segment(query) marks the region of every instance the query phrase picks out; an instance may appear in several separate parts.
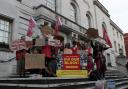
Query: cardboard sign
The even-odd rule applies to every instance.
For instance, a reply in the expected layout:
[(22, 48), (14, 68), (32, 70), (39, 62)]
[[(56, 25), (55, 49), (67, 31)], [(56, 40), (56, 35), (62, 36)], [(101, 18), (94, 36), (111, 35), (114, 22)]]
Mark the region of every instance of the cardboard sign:
[(72, 50), (68, 48), (65, 48), (64, 50), (64, 54), (72, 54)]
[(87, 36), (90, 38), (96, 38), (100, 35), (98, 35), (98, 30), (97, 30), (93, 28), (89, 28), (87, 31)]
[(44, 39), (36, 39), (35, 46), (44, 46), (45, 44)]
[(64, 54), (63, 57), (63, 70), (80, 70), (80, 55), (78, 54)]
[(45, 58), (44, 54), (26, 54), (25, 57), (25, 69), (44, 69), (45, 67)]

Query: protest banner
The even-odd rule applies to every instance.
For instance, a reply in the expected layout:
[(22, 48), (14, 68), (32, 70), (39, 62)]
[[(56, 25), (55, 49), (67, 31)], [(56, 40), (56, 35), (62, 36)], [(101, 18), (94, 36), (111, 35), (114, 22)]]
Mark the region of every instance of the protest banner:
[(13, 40), (10, 46), (10, 48), (13, 52), (14, 51), (25, 49), (27, 48), (26, 45), (25, 41), (21, 40), (15, 40), (14, 42)]
[(85, 77), (83, 78), (87, 77), (87, 70), (82, 70), (80, 67), (80, 55), (78, 54), (63, 54), (63, 65), (62, 70), (57, 70), (57, 76), (60, 77), (71, 77), (69, 78), (74, 77)]

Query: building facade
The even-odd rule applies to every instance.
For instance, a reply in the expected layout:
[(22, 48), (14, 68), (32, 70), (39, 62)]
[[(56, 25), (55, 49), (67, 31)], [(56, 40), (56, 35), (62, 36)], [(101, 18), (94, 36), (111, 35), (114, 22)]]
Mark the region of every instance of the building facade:
[(85, 34), (88, 28), (93, 28), (97, 29), (100, 37), (103, 37), (103, 27), (104, 25), (106, 29), (112, 43), (113, 47), (113, 48), (108, 49), (105, 53), (107, 60), (107, 64), (112, 66), (116, 66), (115, 59), (116, 61), (116, 56), (120, 55), (119, 54), (119, 48), (122, 48), (124, 52), (124, 56), (125, 54), (125, 50), (122, 30), (110, 19), (110, 16), (108, 10), (97, 0), (35, 0), (8, 0), (1, 0), (0, 3), (0, 44), (5, 46), (0, 46), (0, 54), (3, 55), (7, 55), (0, 60), (5, 60), (10, 58), (10, 54), (14, 56), (13, 53), (9, 52), (9, 44), (13, 41), (11, 40), (20, 39), (21, 36), (26, 35), (28, 27), (28, 21), (30, 17), (31, 16), (35, 17), (37, 24), (36, 28), (34, 30), (34, 36), (41, 35), (39, 28), (43, 23), (45, 21), (49, 22), (49, 26), (50, 25), (56, 21), (56, 17), (58, 16), (61, 18), (63, 25), (60, 33), (63, 38), (65, 39), (65, 43), (70, 41), (72, 33), (76, 34), (78, 38), (81, 42), (85, 40)]
[(125, 32), (124, 37), (125, 48), (127, 59), (128, 57), (128, 33), (126, 33)]

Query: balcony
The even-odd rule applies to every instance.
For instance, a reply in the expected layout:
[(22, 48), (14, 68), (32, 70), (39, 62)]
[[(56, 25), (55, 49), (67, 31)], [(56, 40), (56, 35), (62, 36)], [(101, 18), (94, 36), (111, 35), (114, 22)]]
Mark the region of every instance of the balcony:
[(69, 28), (67, 30), (73, 31), (74, 32), (82, 36), (85, 36), (85, 34), (87, 30), (88, 29), (86, 29), (80, 25), (74, 22), (60, 14), (59, 14), (56, 12), (41, 4), (42, 5), (40, 5), (36, 7), (34, 7), (37, 18), (37, 20), (43, 19), (47, 21), (53, 22), (53, 24), (56, 20), (56, 17), (59, 16), (60, 17), (63, 24), (63, 27)]

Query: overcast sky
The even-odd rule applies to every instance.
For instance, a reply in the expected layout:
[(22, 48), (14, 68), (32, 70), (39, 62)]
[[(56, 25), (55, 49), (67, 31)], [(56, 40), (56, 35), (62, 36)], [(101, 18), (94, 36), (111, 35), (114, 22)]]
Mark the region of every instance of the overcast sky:
[(125, 34), (127, 32), (128, 34), (128, 0), (99, 0), (106, 8), (107, 9), (108, 9), (110, 15), (112, 20), (122, 29)]

